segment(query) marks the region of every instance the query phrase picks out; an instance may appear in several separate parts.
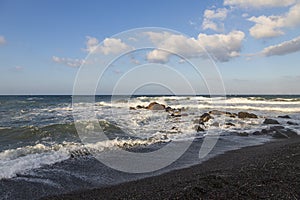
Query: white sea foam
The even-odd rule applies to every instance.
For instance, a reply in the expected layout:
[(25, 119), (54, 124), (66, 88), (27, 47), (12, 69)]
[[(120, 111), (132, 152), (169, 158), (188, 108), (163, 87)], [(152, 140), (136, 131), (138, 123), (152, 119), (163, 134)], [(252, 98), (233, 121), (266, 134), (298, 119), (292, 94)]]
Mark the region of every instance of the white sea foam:
[(54, 144), (51, 146), (47, 146), (43, 144), (39, 144), (32, 146), (27, 146), (15, 149), (11, 149), (0, 152), (0, 179), (7, 178), (11, 178), (15, 176), (19, 173), (23, 173), (29, 170), (39, 168), (45, 165), (50, 165), (68, 159), (75, 151), (74, 155), (79, 155), (79, 157), (82, 152), (84, 156), (86, 151), (86, 150), (91, 153), (97, 153), (101, 152), (105, 150), (112, 150), (118, 148), (128, 148), (138, 146), (143, 146), (153, 144), (160, 142), (165, 142), (170, 141), (164, 138), (154, 137), (146, 140), (138, 139), (121, 140), (117, 139), (98, 142), (94, 143), (90, 143), (83, 145), (78, 143), (66, 142), (59, 144)]
[(27, 170), (38, 168), (44, 165), (47, 165), (62, 161), (66, 159), (70, 156), (67, 152), (63, 151), (51, 151), (53, 152), (48, 152), (37, 154), (30, 154), (10, 160), (0, 160), (0, 179), (14, 177), (17, 173), (21, 173), (26, 171)]

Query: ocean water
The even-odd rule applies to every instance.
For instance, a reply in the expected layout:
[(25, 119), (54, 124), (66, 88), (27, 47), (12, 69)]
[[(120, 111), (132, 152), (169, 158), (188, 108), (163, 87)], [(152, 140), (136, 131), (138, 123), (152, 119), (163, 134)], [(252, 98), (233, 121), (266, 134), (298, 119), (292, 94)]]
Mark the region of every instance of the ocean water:
[[(109, 185), (163, 173), (172, 170), (185, 167), (199, 163), (206, 159), (226, 151), (252, 145), (260, 144), (272, 140), (271, 136), (264, 135), (260, 136), (251, 135), (255, 132), (271, 126), (262, 124), (266, 117), (278, 120), (282, 126), (293, 130), (300, 134), (300, 125), (290, 125), (286, 122), (300, 123), (300, 96), (274, 96), (262, 95), (260, 96), (234, 96), (220, 97), (198, 96), (134, 96), (130, 97), (122, 96), (96, 96), (94, 107), (96, 117), (105, 134), (109, 138), (105, 141), (93, 142), (82, 144), (82, 134), (78, 135), (74, 122), (73, 114), (84, 117), (85, 111), (72, 110), (72, 96), (0, 96), (0, 199), (37, 199), (44, 196)], [(124, 150), (138, 152), (151, 152), (163, 147), (172, 141), (178, 144), (188, 140), (193, 142), (190, 147), (182, 157), (170, 165), (157, 171), (149, 173), (131, 174), (112, 169), (95, 159), (94, 155), (116, 150), (120, 148)], [(195, 123), (202, 114), (213, 110), (235, 113), (243, 111), (257, 114), (258, 119), (244, 119), (234, 118), (224, 114), (216, 115), (203, 125), (205, 132), (196, 132)], [(199, 159), (199, 150), (205, 138), (218, 136), (218, 142), (212, 151), (204, 159)], [(145, 109), (130, 109), (130, 107), (145, 106), (152, 102), (157, 102), (173, 108), (174, 112), (170, 113), (163, 111), (153, 111)], [(237, 136), (238, 131), (250, 133), (248, 137)], [(289, 115), (291, 119), (278, 118), (283, 115)], [(87, 123), (86, 129), (93, 128)], [(226, 125), (230, 122), (236, 126)], [(75, 104), (84, 104), (84, 102), (78, 102)], [(178, 114), (175, 118), (172, 114)]]

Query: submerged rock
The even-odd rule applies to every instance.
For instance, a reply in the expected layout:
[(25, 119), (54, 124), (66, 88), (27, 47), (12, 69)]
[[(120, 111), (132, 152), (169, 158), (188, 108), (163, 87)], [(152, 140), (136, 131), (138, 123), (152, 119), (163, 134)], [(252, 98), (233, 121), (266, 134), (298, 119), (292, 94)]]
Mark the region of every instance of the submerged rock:
[(263, 123), (264, 124), (280, 124), (277, 120), (271, 119), (265, 119)]
[(290, 125), (299, 125), (299, 124), (294, 122), (288, 121), (287, 124)]
[(285, 116), (278, 116), (278, 118), (281, 118), (290, 119), (292, 118), (288, 115), (283, 115)]
[(238, 118), (243, 118), (241, 119), (246, 118), (258, 118), (257, 115), (253, 114), (254, 113), (243, 112), (239, 112), (238, 114)]
[(234, 132), (231, 134), (244, 137), (246, 137), (250, 135), (246, 132)]
[(240, 136), (244, 136), (242, 137), (248, 136), (250, 135), (246, 132), (238, 132), (237, 135)]
[(276, 130), (274, 131), (278, 130), (281, 130), (285, 128), (286, 127), (280, 126), (273, 126), (269, 128), (271, 129), (269, 130), (273, 131)]
[(268, 134), (270, 132), (266, 129), (262, 129), (261, 132), (263, 134)]
[(263, 135), (266, 134), (261, 131), (256, 131), (251, 134), (256, 135)]

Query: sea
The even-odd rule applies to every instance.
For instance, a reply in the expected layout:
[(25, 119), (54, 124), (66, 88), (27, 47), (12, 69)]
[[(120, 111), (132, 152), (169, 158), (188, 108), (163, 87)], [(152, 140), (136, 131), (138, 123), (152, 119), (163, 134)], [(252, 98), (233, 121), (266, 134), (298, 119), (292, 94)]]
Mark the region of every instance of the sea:
[[(202, 95), (196, 96), (143, 95), (129, 96), (117, 96), (103, 95), (95, 96), (92, 104), (95, 117), (99, 126), (106, 139), (96, 140), (87, 140), (83, 132), (78, 130), (73, 116), (85, 116), (86, 109), (74, 109), (88, 103), (84, 102), (73, 102), (72, 96), (0, 96), (0, 199), (39, 199), (46, 196), (63, 194), (88, 189), (103, 187), (161, 174), (170, 171), (198, 164), (212, 157), (227, 151), (249, 146), (262, 144), (274, 140), (271, 135), (254, 135), (253, 132), (268, 129), (271, 125), (263, 123), (266, 118), (278, 120), (279, 125), (294, 131), (300, 135), (300, 96), (292, 95), (231, 95), (224, 97)], [(176, 146), (187, 141), (191, 142), (187, 149), (177, 158), (155, 170), (130, 172), (114, 168), (101, 161), (98, 156), (109, 152), (122, 150), (142, 155), (151, 152), (155, 152), (171, 143)], [(215, 142), (205, 156), (199, 157), (199, 152), (207, 138), (213, 138)], [(152, 102), (156, 102), (170, 108), (168, 112), (164, 110), (150, 110), (146, 108)], [(258, 118), (241, 118), (229, 114), (238, 113), (245, 112), (256, 114)], [(199, 123), (200, 117), (205, 113), (211, 112), (211, 118), (203, 123)], [(94, 126), (87, 122), (86, 129), (95, 131)], [(144, 165), (145, 169), (151, 169), (151, 167)], [(161, 156), (161, 161), (168, 158)], [(133, 169), (137, 163), (132, 162)], [(144, 166), (140, 162), (139, 167)], [(203, 129), (199, 131), (199, 126)]]

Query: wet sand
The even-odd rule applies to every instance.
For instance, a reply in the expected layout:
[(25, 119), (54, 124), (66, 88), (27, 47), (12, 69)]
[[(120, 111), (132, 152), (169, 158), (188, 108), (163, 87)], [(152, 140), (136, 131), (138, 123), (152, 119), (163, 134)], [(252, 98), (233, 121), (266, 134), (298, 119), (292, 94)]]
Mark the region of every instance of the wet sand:
[(187, 168), (173, 171), (160, 175), (104, 188), (96, 188), (91, 190), (79, 191), (68, 194), (48, 197), (44, 199), (110, 199), (300, 199), (300, 137), (288, 139), (276, 140), (263, 145), (247, 147), (237, 150), (230, 151), (197, 165)]

